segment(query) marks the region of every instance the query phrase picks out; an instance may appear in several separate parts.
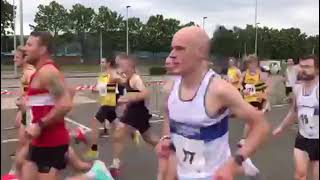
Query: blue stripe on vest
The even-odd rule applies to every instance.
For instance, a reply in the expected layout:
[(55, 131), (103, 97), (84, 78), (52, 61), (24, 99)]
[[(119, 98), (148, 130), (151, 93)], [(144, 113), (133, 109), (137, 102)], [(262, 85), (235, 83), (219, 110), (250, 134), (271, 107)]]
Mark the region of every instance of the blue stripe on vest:
[(206, 142), (209, 142), (218, 138), (221, 137), (228, 132), (228, 121), (229, 117), (227, 116), (222, 119), (222, 120), (215, 124), (205, 127), (201, 127), (183, 123), (178, 122), (174, 121), (176, 120), (170, 119), (170, 132), (173, 133), (183, 136), (189, 139), (202, 140)]

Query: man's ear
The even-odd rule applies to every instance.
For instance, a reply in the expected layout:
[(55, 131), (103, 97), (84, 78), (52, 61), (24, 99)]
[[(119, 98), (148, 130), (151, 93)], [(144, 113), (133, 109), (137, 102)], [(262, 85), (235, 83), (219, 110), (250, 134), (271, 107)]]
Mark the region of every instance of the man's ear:
[(42, 55), (45, 54), (46, 50), (47, 50), (45, 46), (41, 46), (40, 51), (41, 56)]

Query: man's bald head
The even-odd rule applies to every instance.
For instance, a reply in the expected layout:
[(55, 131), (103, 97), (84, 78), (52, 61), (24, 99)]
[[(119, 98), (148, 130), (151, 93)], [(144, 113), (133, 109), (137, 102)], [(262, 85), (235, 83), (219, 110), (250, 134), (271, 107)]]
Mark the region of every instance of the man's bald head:
[(197, 71), (197, 68), (207, 68), (207, 63), (203, 63), (209, 60), (210, 44), (210, 40), (208, 36), (204, 30), (198, 27), (194, 26), (189, 26), (191, 27), (186, 27), (179, 30), (174, 36), (171, 45), (172, 49), (170, 53), (167, 61), (171, 62), (170, 70), (172, 70), (172, 73), (184, 76), (189, 74), (193, 71)]
[(207, 59), (208, 59), (210, 51), (210, 39), (206, 32), (201, 28), (196, 26), (189, 26), (181, 29), (177, 32), (175, 34), (173, 38), (173, 39), (177, 38), (178, 39), (183, 39), (184, 43), (186, 43), (186, 45), (190, 45), (191, 48), (195, 50), (198, 50), (202, 57), (202, 58)]

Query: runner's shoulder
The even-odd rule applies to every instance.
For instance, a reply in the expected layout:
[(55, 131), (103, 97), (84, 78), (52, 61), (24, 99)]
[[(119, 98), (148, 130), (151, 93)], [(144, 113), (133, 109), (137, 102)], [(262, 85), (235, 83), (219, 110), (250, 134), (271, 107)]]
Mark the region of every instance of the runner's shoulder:
[(45, 66), (40, 69), (38, 73), (39, 73), (39, 76), (45, 78), (50, 78), (48, 79), (55, 77), (61, 77), (62, 75), (62, 74), (57, 68), (57, 67), (52, 64), (49, 64)]
[(224, 91), (227, 89), (225, 88), (233, 87), (232, 85), (222, 78), (221, 77), (220, 75), (216, 75), (211, 77), (208, 85), (208, 93), (213, 93), (213, 92), (217, 93), (218, 92)]
[(140, 75), (135, 73), (135, 75), (134, 73), (130, 79), (130, 83), (136, 83), (140, 81), (142, 81), (143, 83), (143, 81)]
[(177, 78), (178, 77), (167, 77), (169, 78), (165, 78), (163, 81), (163, 85), (161, 89), (163, 93), (167, 94), (171, 94), (170, 93), (173, 88), (175, 81)]

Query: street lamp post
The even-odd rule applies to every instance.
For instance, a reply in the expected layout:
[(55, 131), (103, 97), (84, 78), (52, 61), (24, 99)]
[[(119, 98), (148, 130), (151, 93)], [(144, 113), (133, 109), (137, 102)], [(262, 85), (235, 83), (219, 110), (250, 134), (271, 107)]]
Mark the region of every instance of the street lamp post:
[(313, 47), (312, 51), (312, 55), (314, 55), (315, 48)]
[(258, 0), (255, 0), (255, 28), (256, 32), (255, 33), (255, 55), (257, 55), (257, 32), (258, 34), (257, 29), (257, 24), (258, 26), (257, 19), (257, 12)]
[[(14, 40), (14, 54), (16, 50), (16, 19), (15, 4), (15, 0), (13, 0), (13, 23), (14, 37), (13, 36)], [(17, 77), (17, 67), (15, 63), (14, 64), (14, 76)]]
[(24, 1), (20, 0), (20, 45), (23, 46), (24, 44), (23, 29), (23, 2)]
[(255, 28), (255, 55), (257, 55), (257, 42), (258, 44), (257, 40), (258, 42), (257, 36), (258, 38), (258, 24), (259, 24), (261, 23), (256, 23)]
[(203, 17), (203, 29), (205, 29), (205, 19), (207, 19), (207, 17)]
[(102, 31), (101, 29), (99, 34), (100, 36), (100, 60), (101, 60), (103, 55), (102, 52)]
[(126, 53), (128, 56), (129, 52), (129, 34), (128, 19), (128, 9), (132, 6), (126, 6), (126, 14), (127, 18), (126, 25)]

